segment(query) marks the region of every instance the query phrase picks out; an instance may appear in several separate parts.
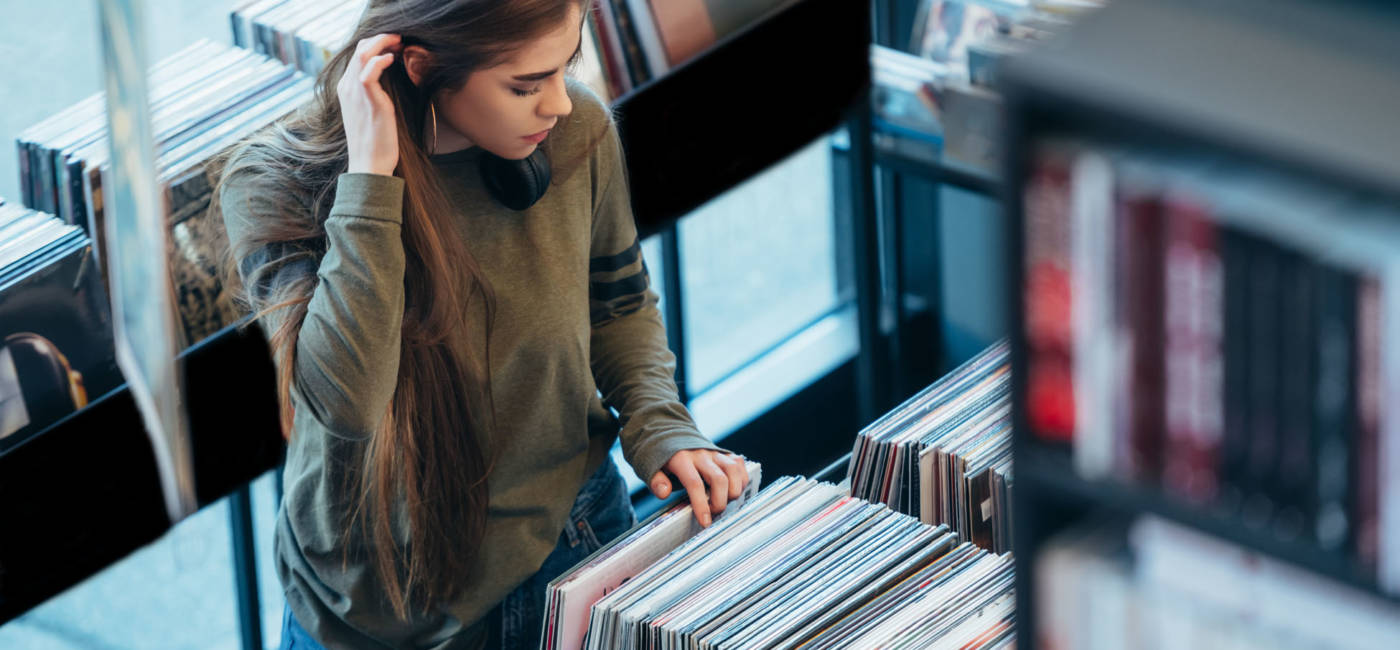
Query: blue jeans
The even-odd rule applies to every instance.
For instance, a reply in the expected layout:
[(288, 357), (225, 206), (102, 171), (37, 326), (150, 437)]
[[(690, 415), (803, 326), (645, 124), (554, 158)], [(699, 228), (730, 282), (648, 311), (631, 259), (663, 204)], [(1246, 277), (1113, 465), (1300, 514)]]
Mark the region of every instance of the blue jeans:
[[(609, 457), (583, 485), (572, 507), (569, 519), (554, 549), (538, 571), (515, 589), (487, 615), (490, 629), (487, 647), (505, 650), (534, 650), (538, 649), (543, 619), (547, 584), (605, 544), (631, 528), (636, 523), (625, 481)], [(280, 649), (285, 650), (323, 650), (321, 645), (298, 623), (288, 607), (284, 606), (284, 619)]]

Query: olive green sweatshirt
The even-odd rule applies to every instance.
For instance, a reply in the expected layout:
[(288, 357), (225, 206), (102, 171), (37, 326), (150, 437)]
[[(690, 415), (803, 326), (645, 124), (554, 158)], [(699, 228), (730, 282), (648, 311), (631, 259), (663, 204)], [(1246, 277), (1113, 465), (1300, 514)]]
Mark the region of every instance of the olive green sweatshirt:
[[(647, 481), (677, 450), (716, 447), (701, 435), (676, 393), (674, 363), (637, 239), (620, 143), (608, 109), (584, 84), (569, 80), (573, 112), (557, 124), (548, 143), (554, 162), (584, 156), (576, 172), (556, 181), (537, 204), (520, 213), (501, 206), (486, 192), (478, 171), (479, 147), (433, 157), (433, 163), (460, 215), (460, 233), (497, 294), (497, 315), (490, 346), (498, 460), (489, 478), (490, 500), (487, 527), (472, 579), (458, 600), (405, 623), (393, 617), (371, 564), (342, 565), (342, 526), (351, 503), (339, 489), (361, 463), (365, 438), (379, 421), (395, 389), (404, 298), (405, 253), (401, 238), (404, 181), (398, 177), (347, 173), (338, 177), (333, 207), (325, 224), (326, 247), (296, 353), (295, 418), (283, 478), (284, 498), (275, 533), (276, 566), (295, 618), (328, 647), (474, 647), (482, 641), (485, 614), (540, 566), (559, 539), (577, 492), (620, 435), (626, 460)], [(233, 242), (258, 226), (260, 210), (270, 209), (257, 190), (230, 180), (221, 195), (226, 226)], [(406, 519), (398, 519), (393, 534), (402, 546), (409, 538)], [(472, 332), (469, 343), (481, 346), (480, 333)]]

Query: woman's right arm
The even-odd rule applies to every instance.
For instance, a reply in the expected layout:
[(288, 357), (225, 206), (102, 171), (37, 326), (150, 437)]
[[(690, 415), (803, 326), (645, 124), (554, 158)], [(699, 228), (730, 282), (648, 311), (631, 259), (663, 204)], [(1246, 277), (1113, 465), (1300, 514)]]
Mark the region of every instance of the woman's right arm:
[[(299, 332), (293, 369), (298, 406), (308, 409), (315, 419), (333, 431), (353, 435), (372, 433), (384, 417), (397, 383), (404, 298), (405, 255), (401, 238), (404, 180), (392, 175), (398, 156), (392, 105), (379, 84), (379, 75), (394, 56), (383, 51), (396, 47), (398, 37), (378, 36), (362, 41), (338, 88), (350, 153), (349, 172), (338, 176), (334, 204), (324, 225), (327, 248), (316, 272), (318, 279)], [(220, 197), (230, 241), (240, 241), (245, 229), (258, 227), (259, 219), (275, 209), (256, 187), (234, 181), (225, 184)], [(273, 312), (263, 325), (273, 325), (281, 318)]]
[[(403, 283), (405, 259), (401, 236), (403, 179), (389, 176), (346, 173), (338, 178), (334, 206), (325, 224), (326, 251), (316, 272), (318, 276), (298, 338), (293, 369), (298, 408), (308, 408), (320, 423), (337, 432), (362, 435), (374, 430), (383, 416), (396, 384), (404, 303)], [(231, 241), (237, 241), (245, 228), (257, 228), (260, 198), (255, 190), (234, 182), (225, 185), (221, 198)], [(271, 334), (284, 317), (285, 309), (264, 316), (264, 329)]]

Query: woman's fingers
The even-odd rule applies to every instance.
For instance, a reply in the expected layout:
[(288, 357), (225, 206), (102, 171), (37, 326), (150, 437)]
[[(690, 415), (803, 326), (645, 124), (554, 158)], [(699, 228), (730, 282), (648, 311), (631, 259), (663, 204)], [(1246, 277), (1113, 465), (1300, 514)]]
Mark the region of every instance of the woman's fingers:
[(357, 43), (354, 54), (349, 60), (341, 79), (342, 85), (349, 80), (360, 81), (363, 70), (370, 65), (370, 60), (383, 53), (387, 49), (398, 49), (399, 35), (381, 34), (368, 38), (362, 39)]
[[(712, 517), (725, 511), (729, 502), (737, 499), (748, 485), (749, 479), (744, 459), (727, 453), (706, 449), (677, 451), (667, 462), (665, 469), (678, 480), (687, 493), (697, 520), (707, 528), (712, 522)], [(664, 498), (669, 495), (672, 488), (671, 482), (663, 471), (655, 474), (649, 484), (657, 498)]]
[(649, 482), (649, 486), (655, 497), (663, 500), (670, 496), (672, 490), (671, 483), (663, 471), (657, 471)]
[(360, 83), (365, 86), (366, 91), (376, 98), (382, 97), (387, 100), (388, 96), (379, 84), (379, 80), (384, 69), (393, 63), (394, 53), (385, 53), (371, 58), (360, 74)]
[(337, 86), (348, 154), (348, 171), (393, 175), (399, 156), (395, 111), (392, 101), (381, 83), (382, 72), (395, 61), (395, 50), (400, 49), (401, 37), (395, 34), (379, 34), (359, 41)]
[(730, 496), (729, 477), (714, 461), (711, 452), (702, 452), (696, 456), (695, 466), (708, 485), (709, 489), (711, 511), (717, 515), (722, 513), (727, 506)]
[(728, 475), (729, 497), (731, 501), (739, 498), (748, 485), (749, 478), (744, 460), (729, 454), (715, 453), (713, 457), (716, 463)]
[(705, 484), (697, 470), (691, 455), (683, 451), (676, 454), (668, 465), (671, 471), (677, 478), (686, 490), (696, 518), (703, 526), (708, 527), (712, 520), (708, 501), (705, 491)]
[(379, 55), (387, 49), (398, 46), (401, 42), (401, 36), (396, 34), (379, 34), (359, 41), (356, 46), (356, 57), (362, 67), (368, 64), (370, 59)]

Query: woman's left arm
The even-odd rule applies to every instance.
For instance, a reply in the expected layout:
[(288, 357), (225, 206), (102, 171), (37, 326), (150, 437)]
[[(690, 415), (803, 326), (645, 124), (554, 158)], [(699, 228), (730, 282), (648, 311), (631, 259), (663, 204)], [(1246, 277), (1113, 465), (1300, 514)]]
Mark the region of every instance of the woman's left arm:
[[(624, 456), (659, 498), (667, 498), (673, 489), (667, 473), (677, 478), (688, 494), (698, 521), (708, 527), (712, 514), (722, 513), (728, 501), (738, 497), (749, 481), (743, 460), (718, 447), (699, 432), (688, 410), (680, 403), (674, 377), (676, 361), (667, 344), (665, 329), (638, 240), (616, 128), (610, 127), (598, 149), (590, 258), (591, 368), (605, 403), (619, 411)], [(706, 483), (711, 497), (706, 499)]]

